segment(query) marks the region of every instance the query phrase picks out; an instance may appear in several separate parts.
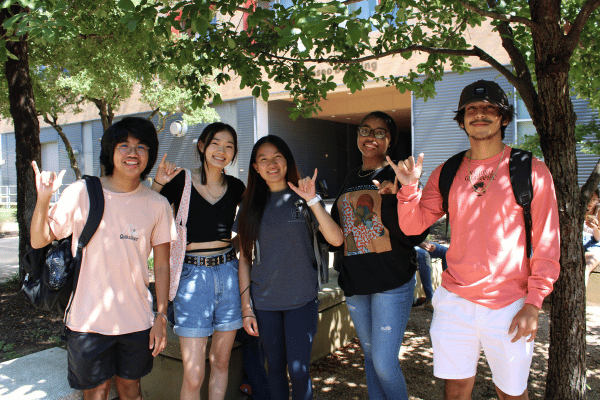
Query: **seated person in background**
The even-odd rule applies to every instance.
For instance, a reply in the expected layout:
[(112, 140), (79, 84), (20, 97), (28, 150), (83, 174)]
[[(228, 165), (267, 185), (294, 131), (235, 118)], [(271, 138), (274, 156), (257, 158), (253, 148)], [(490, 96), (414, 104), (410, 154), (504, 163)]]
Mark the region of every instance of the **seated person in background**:
[(592, 195), (588, 204), (583, 231), (583, 243), (586, 266), (585, 284), (587, 285), (590, 274), (597, 268), (600, 263), (600, 230), (598, 214), (599, 214), (600, 208), (598, 203), (600, 195), (600, 190), (596, 189)]
[(431, 302), (433, 295), (433, 290), (431, 278), (431, 267), (427, 260), (428, 252), (431, 259), (438, 258), (442, 260), (442, 269), (444, 272), (447, 268), (446, 257), (447, 247), (438, 243), (433, 243), (428, 240), (424, 240), (422, 243), (415, 247), (417, 254), (418, 269), (421, 281), (426, 297), (417, 299), (415, 306), (421, 305), (422, 304), (425, 309), (433, 311), (433, 307)]

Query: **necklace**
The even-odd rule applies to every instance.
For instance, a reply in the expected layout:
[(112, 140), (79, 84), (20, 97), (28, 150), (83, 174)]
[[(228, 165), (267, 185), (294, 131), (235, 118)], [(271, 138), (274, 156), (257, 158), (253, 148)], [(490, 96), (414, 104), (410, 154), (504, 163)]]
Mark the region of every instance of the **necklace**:
[[(357, 172), (358, 177), (359, 177), (363, 178), (373, 174), (375, 172), (381, 169), (386, 166), (387, 166), (387, 162), (385, 162), (385, 163), (378, 167), (372, 170), (366, 170), (359, 169)], [(366, 173), (365, 175), (361, 175), (361, 171)]]
[(500, 165), (504, 156), (506, 145), (504, 145), (502, 152), (502, 154), (500, 158), (497, 166), (493, 174), (487, 184), (482, 188), (484, 189), (480, 189), (474, 185), (473, 186), (472, 179), (471, 162), (471, 158), (468, 158), (469, 177), (469, 181), (471, 186), (473, 190), (477, 195), (478, 196), (482, 196), (486, 191), (489, 187), (491, 183), (494, 179), (498, 171)]
[(224, 186), (221, 187), (221, 192), (216, 195), (211, 192), (208, 185), (204, 185), (204, 187), (209, 196), (215, 200), (216, 200), (223, 196), (223, 195), (225, 191), (226, 187)]

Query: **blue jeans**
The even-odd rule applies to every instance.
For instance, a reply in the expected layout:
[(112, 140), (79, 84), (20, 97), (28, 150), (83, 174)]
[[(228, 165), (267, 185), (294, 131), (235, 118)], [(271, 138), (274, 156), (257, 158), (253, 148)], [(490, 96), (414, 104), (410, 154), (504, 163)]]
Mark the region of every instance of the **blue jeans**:
[(268, 384), (267, 375), (265, 368), (265, 357), (261, 342), (259, 337), (251, 336), (242, 328), (241, 328), (237, 331), (235, 340), (241, 344), (243, 363), (246, 377), (252, 389), (252, 400), (271, 400)]
[(409, 282), (395, 289), (369, 295), (353, 295), (345, 300), (360, 340), (365, 358), (365, 369), (369, 396), (369, 400), (389, 400), (393, 399), (408, 400), (408, 395), (405, 380), (399, 362), (399, 353), (411, 309), (414, 290), (417, 278), (413, 277)]
[(289, 400), (289, 385), (287, 377), (288, 373), (291, 381), (293, 400), (313, 400), (312, 382), (309, 373), (310, 359), (314, 337), (317, 331), (318, 317), (318, 300), (316, 299), (303, 306), (291, 310), (275, 311), (255, 310), (257, 319), (259, 334), (266, 353), (268, 366), (268, 381), (272, 400)]
[(431, 259), (438, 258), (442, 259), (442, 269), (444, 272), (447, 268), (446, 255), (448, 248), (440, 244), (436, 243), (436, 247), (434, 251), (430, 253), (418, 246), (414, 246), (417, 253), (417, 260), (419, 273), (426, 297), (426, 299), (430, 301), (433, 296), (433, 291), (431, 277), (431, 270), (430, 266), (427, 262), (428, 253)]

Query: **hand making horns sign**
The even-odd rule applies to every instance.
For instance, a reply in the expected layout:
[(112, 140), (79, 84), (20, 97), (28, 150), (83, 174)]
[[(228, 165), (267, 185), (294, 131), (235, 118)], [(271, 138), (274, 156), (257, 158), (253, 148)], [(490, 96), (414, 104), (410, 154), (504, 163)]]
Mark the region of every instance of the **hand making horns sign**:
[(296, 186), (292, 183), (288, 182), (289, 187), (296, 193), (306, 201), (313, 199), (316, 195), (316, 178), (318, 172), (316, 167), (312, 178), (306, 177), (298, 181), (298, 186)]
[(397, 165), (391, 160), (389, 156), (385, 156), (389, 164), (393, 169), (399, 182), (403, 185), (409, 185), (413, 184), (418, 181), (421, 175), (422, 171), (422, 166), (424, 157), (424, 153), (420, 153), (416, 162), (413, 156), (411, 156), (407, 159), (403, 161), (399, 161)]
[(160, 162), (157, 169), (154, 181), (160, 185), (163, 186), (172, 180), (182, 169), (172, 162), (166, 161), (167, 153), (165, 153)]
[(65, 174), (66, 170), (62, 170), (58, 175), (52, 171), (40, 171), (37, 165), (36, 161), (32, 161), (32, 166), (34, 171), (35, 177), (36, 187), (38, 195), (38, 198), (48, 198), (52, 196), (52, 194), (58, 190), (62, 184), (62, 181)]

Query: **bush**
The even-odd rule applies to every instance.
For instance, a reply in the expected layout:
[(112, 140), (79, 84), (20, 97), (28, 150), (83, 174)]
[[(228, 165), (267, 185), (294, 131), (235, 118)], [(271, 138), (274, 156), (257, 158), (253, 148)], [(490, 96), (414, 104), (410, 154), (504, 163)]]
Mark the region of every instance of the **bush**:
[(16, 207), (4, 208), (6, 207), (0, 207), (0, 223), (8, 223), (12, 222), (16, 223), (17, 222), (16, 213)]

